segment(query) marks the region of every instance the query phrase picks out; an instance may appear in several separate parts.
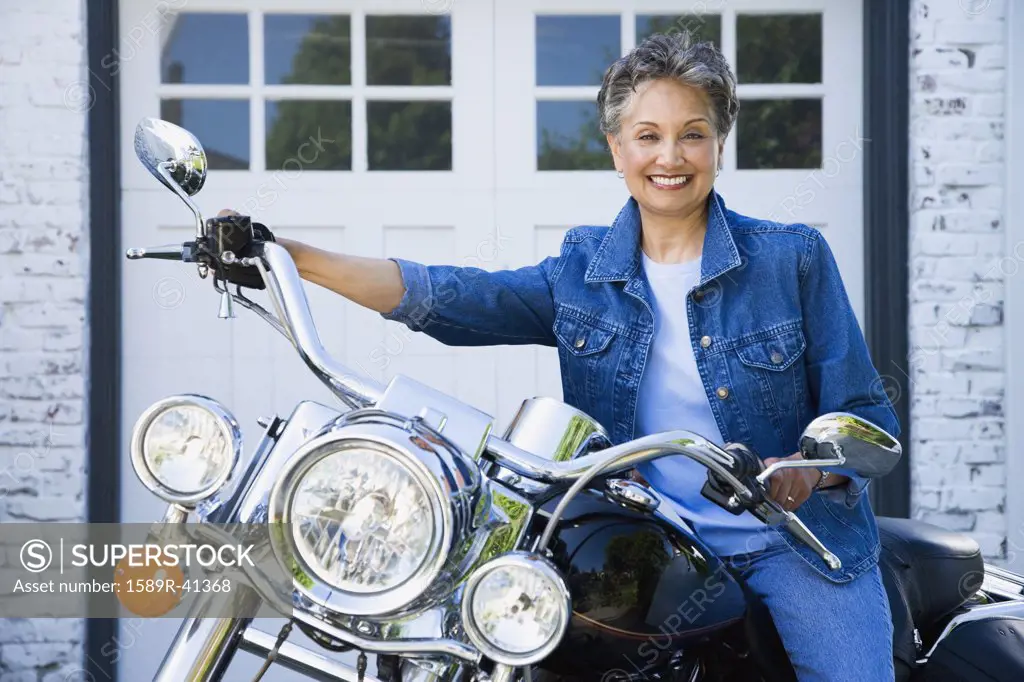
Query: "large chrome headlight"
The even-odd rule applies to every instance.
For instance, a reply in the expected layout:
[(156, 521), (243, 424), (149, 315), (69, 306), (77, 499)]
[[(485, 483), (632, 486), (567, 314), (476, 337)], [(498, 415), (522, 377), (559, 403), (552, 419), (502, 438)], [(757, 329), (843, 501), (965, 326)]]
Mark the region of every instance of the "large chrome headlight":
[(219, 403), (203, 396), (191, 395), (170, 396), (156, 403), (142, 414), (135, 424), (130, 447), (134, 469), (141, 482), (158, 496), (169, 502), (189, 506), (211, 497), (229, 478), (240, 456), (242, 443), (238, 421)]
[(475, 646), (488, 657), (499, 663), (514, 666), (527, 666), (542, 660), (556, 648), (564, 635), (571, 615), (570, 594), (562, 576), (552, 564), (539, 556), (522, 552), (514, 552), (492, 560), (478, 568), (468, 580), (462, 603), (462, 614), (467, 634)]
[(411, 433), (380, 425), (357, 425), (330, 432), (307, 443), (284, 468), (270, 496), (269, 516), (277, 554), (296, 579), (296, 588), (318, 604), (349, 615), (380, 615), (398, 610), (419, 596), (440, 573), (452, 543), (456, 520), (454, 497), (459, 494), (459, 485), (427, 442)]

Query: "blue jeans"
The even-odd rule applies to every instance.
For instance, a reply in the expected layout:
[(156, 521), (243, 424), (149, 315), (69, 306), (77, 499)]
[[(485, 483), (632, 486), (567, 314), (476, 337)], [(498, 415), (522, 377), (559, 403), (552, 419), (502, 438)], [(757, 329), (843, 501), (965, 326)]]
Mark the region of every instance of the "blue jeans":
[(771, 614), (781, 639), (800, 682), (893, 682), (895, 675), (893, 664), (893, 627), (888, 601), (877, 566), (847, 583), (835, 584), (818, 573), (783, 542), (762, 551), (723, 558), (746, 583), (749, 590), (759, 597)]

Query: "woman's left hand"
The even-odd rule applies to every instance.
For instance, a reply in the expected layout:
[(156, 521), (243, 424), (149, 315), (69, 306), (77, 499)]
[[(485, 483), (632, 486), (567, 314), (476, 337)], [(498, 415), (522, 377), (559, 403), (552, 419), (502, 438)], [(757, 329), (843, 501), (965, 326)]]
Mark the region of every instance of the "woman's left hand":
[[(793, 511), (799, 508), (811, 495), (821, 476), (820, 470), (816, 468), (793, 468), (780, 470), (772, 474), (768, 480), (769, 486), (769, 496), (783, 507), (786, 511)], [(804, 459), (799, 452), (785, 458), (768, 458), (764, 460), (765, 468), (778, 461)]]

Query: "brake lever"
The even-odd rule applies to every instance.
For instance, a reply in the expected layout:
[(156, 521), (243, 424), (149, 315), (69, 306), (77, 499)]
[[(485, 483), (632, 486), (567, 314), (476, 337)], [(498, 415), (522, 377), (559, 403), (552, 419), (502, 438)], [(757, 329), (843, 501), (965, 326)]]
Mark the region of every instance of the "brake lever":
[(767, 467), (755, 452), (744, 444), (730, 443), (724, 448), (735, 457), (733, 468), (736, 477), (747, 483), (755, 504), (741, 505), (736, 497), (728, 495), (728, 488), (720, 484), (713, 472), (709, 471), (708, 481), (702, 491), (705, 497), (718, 503), (735, 515), (747, 509), (766, 525), (785, 527), (795, 537), (819, 555), (832, 570), (839, 570), (842, 566), (840, 559), (825, 547), (796, 514), (786, 510), (768, 495), (767, 482), (769, 477), (780, 469), (830, 465), (832, 461), (794, 460), (784, 460)]
[(172, 260), (189, 263), (196, 261), (197, 245), (193, 240), (179, 244), (173, 244), (150, 247), (129, 248), (126, 252), (126, 257), (131, 260), (146, 259)]
[(799, 540), (815, 552), (833, 571), (842, 568), (842, 561), (834, 554), (811, 532), (797, 515), (784, 509), (775, 501), (767, 498), (750, 511), (765, 524), (773, 526), (783, 526)]

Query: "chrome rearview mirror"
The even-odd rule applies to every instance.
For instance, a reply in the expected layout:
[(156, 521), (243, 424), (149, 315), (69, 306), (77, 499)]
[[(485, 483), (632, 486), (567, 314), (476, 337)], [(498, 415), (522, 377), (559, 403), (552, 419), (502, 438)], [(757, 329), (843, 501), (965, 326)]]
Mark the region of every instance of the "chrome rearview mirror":
[(134, 139), (135, 152), (142, 164), (163, 184), (174, 192), (189, 206), (196, 218), (197, 236), (204, 236), (204, 224), (198, 208), (190, 198), (201, 190), (207, 177), (208, 164), (204, 149), (192, 133), (172, 123), (154, 118), (143, 118), (137, 126)]
[(850, 469), (860, 475), (871, 478), (884, 476), (892, 470), (901, 458), (903, 448), (894, 437), (876, 425), (853, 414), (836, 412), (823, 415), (815, 419), (806, 427), (800, 440), (800, 450), (807, 460), (843, 460), (842, 466)]

